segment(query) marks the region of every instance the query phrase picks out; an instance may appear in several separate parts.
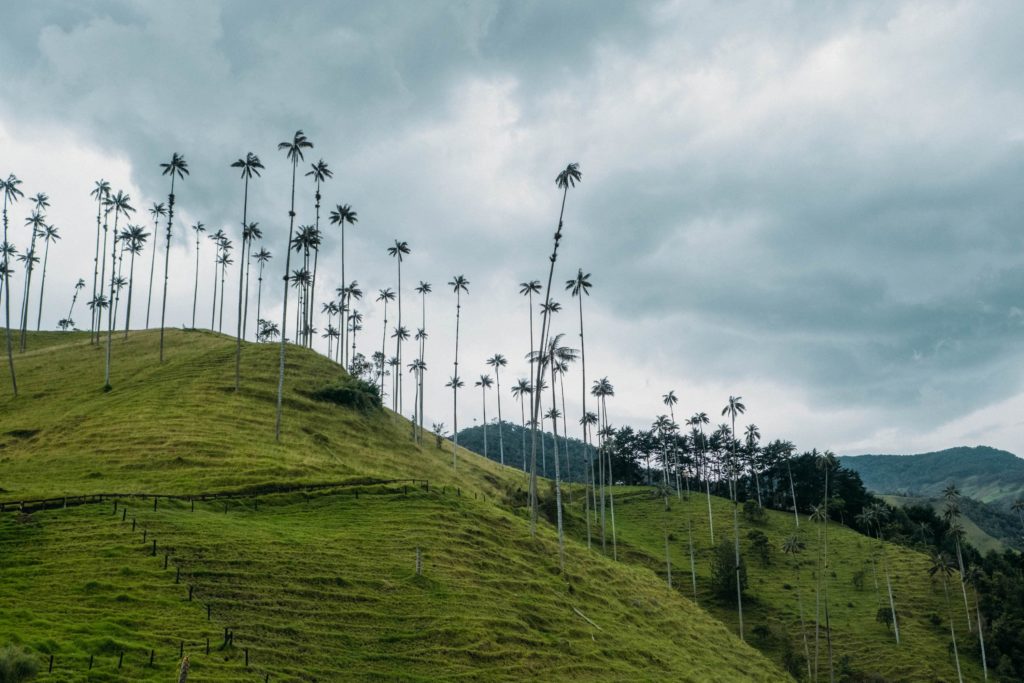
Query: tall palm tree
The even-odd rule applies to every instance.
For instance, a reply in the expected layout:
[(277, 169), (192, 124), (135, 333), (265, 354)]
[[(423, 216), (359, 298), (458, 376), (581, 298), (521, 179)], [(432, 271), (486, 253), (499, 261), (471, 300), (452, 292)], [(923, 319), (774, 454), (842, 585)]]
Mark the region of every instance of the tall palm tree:
[[(820, 629), (822, 585), (824, 581), (823, 573), (825, 570), (822, 564), (822, 533), (819, 526), (817, 533), (817, 566), (815, 588), (815, 624), (814, 673), (812, 680), (818, 680), (818, 667), (820, 647)], [(827, 523), (827, 511), (824, 505), (812, 506), (810, 519), (815, 525)], [(835, 677), (832, 665), (830, 632), (828, 620), (829, 611), (827, 593), (826, 592), (825, 600), (826, 629), (825, 629), (829, 650), (830, 682)], [(827, 546), (824, 554), (827, 558)], [(824, 588), (827, 592), (827, 582)]]
[(207, 236), (215, 245), (215, 251), (213, 259), (214, 267), (213, 271), (212, 292), (211, 321), (210, 330), (215, 332), (216, 326), (217, 303), (219, 296), (219, 289), (218, 285), (221, 257), (227, 237), (223, 229), (216, 230), (218, 231)]
[(480, 387), (482, 392), (483, 420), (484, 450), (484, 456), (489, 458), (488, 451), (487, 428), (486, 397), (486, 391), (493, 387), (493, 383), (489, 375), (484, 374), (475, 382), (475, 386)]
[(417, 357), (408, 366), (409, 371), (413, 373), (414, 378), (415, 394), (414, 398), (415, 414), (412, 424), (413, 437), (417, 444), (422, 445), (422, 426), (417, 433), (417, 423), (422, 424), (423, 398), (422, 390), (423, 384), (422, 375), (427, 368), (421, 357)]
[(881, 548), (883, 560), (883, 566), (886, 579), (889, 604), (896, 644), (900, 645), (900, 632), (892, 586), (891, 578), (888, 566), (886, 547), (882, 537), (882, 524), (888, 516), (889, 510), (884, 504), (878, 503), (870, 505), (865, 511), (868, 523), (869, 535), (871, 526), (873, 525)]
[(963, 677), (960, 665), (952, 610), (949, 597), (948, 582), (955, 570), (955, 566), (952, 560), (942, 552), (932, 553), (929, 574), (933, 578), (937, 575), (941, 577), (946, 601), (954, 657), (959, 682), (963, 683)]
[(501, 393), (500, 376), (500, 369), (507, 366), (507, 359), (501, 354), (496, 354), (490, 358), (485, 362), (494, 369), (497, 395), (498, 415), (499, 447), (500, 463), (504, 466), (503, 434), (502, 427)]
[(173, 152), (170, 162), (161, 164), (162, 175), (169, 175), (171, 179), (170, 193), (168, 197), (167, 224), (165, 247), (165, 263), (164, 284), (162, 302), (160, 344), (160, 363), (164, 361), (164, 338), (167, 292), (169, 279), (169, 251), (172, 234), (175, 196), (174, 189), (176, 177), (183, 180), (185, 175), (189, 175), (188, 165), (183, 156)]
[(538, 366), (542, 368), (546, 366), (550, 369), (551, 391), (552, 406), (549, 415), (552, 423), (555, 448), (554, 458), (555, 470), (556, 522), (559, 547), (559, 569), (564, 571), (564, 538), (562, 512), (561, 480), (557, 448), (558, 438), (558, 418), (560, 414), (557, 407), (557, 401), (555, 388), (556, 378), (556, 369), (560, 356), (568, 355), (561, 343), (562, 335), (560, 334), (551, 338), (546, 348), (542, 347), (545, 352), (544, 357), (538, 359)]
[(308, 140), (302, 130), (297, 130), (292, 140), (279, 143), (278, 149), (286, 151), (286, 156), (292, 164), (291, 199), (289, 215), (289, 232), (286, 244), (286, 259), (284, 271), (284, 290), (279, 367), (279, 372), (275, 424), (275, 440), (280, 440), (281, 415), (282, 411), (285, 361), (288, 297), (288, 275), (290, 271), (290, 247), (293, 237), (295, 213), (295, 183), (298, 162), (304, 159), (303, 150), (314, 147), (312, 143)]
[(235, 392), (240, 389), (240, 370), (241, 342), (243, 334), (243, 295), (244, 275), (246, 271), (244, 265), (247, 261), (247, 250), (250, 234), (247, 216), (248, 192), (249, 182), (254, 176), (259, 178), (264, 167), (257, 155), (248, 152), (244, 159), (240, 158), (231, 164), (231, 168), (240, 168), (240, 177), (244, 180), (243, 201), (241, 263), (239, 279), (238, 316), (237, 322), (235, 372)]
[(218, 262), (221, 267), (220, 290), (221, 288), (220, 299), (220, 305), (218, 317), (218, 332), (222, 334), (223, 328), (223, 318), (224, 302), (226, 298), (225, 290), (226, 268), (235, 262), (230, 257), (230, 253), (233, 246), (229, 239), (225, 238), (222, 247), (220, 256)]
[(802, 602), (800, 574), (800, 562), (796, 556), (803, 551), (805, 547), (805, 543), (797, 536), (794, 534), (787, 537), (784, 541), (782, 547), (783, 552), (793, 558), (796, 579), (795, 584), (797, 589), (798, 607), (800, 622), (801, 633), (804, 649), (805, 661), (807, 665), (808, 675), (808, 680), (813, 680), (812, 676), (810, 654), (802, 606)]
[(979, 641), (983, 667), (984, 680), (988, 681), (987, 657), (984, 638), (984, 632), (982, 616), (980, 609), (979, 582), (985, 577), (979, 567), (973, 566), (968, 571), (967, 582), (974, 588), (976, 613), (976, 621), (978, 628)]
[(687, 425), (696, 428), (700, 447), (700, 457), (703, 462), (703, 476), (706, 486), (706, 495), (708, 511), (709, 527), (709, 532), (712, 546), (714, 543), (714, 532), (710, 488), (710, 477), (707, 470), (703, 426), (710, 423), (709, 416), (703, 412), (698, 412), (686, 421)]
[(453, 469), (456, 469), (458, 441), (457, 400), (457, 393), (462, 384), (459, 380), (458, 371), (458, 356), (461, 310), (461, 292), (468, 292), (469, 281), (462, 274), (454, 276), (448, 284), (453, 290), (457, 297), (454, 369), (453, 375), (447, 386), (453, 389)]
[[(554, 236), (552, 253), (549, 259), (549, 275), (545, 294), (544, 303), (549, 305), (551, 296), (551, 288), (559, 245), (561, 240), (565, 206), (568, 189), (581, 181), (582, 176), (577, 163), (571, 163), (555, 177), (556, 187), (563, 190), (563, 194), (558, 223)], [(537, 437), (534, 429), (532, 438), (531, 455), (530, 491), (531, 511), (531, 535), (535, 534), (538, 511), (538, 500), (536, 466)], [(534, 393), (531, 417), (535, 422), (540, 418), (541, 395), (539, 389), (543, 376), (541, 366), (537, 363), (534, 386), (538, 387), (538, 391)], [(547, 315), (542, 320), (539, 349), (546, 349), (549, 330)]]
[(614, 395), (614, 389), (606, 376), (593, 382), (591, 393), (597, 400), (599, 411), (598, 415), (599, 457), (602, 473), (600, 509), (602, 534), (602, 545), (604, 549), (605, 525), (606, 493), (609, 504), (609, 508), (612, 533), (613, 559), (617, 559), (617, 546), (614, 511), (614, 498), (612, 488), (614, 477), (611, 464), (611, 450), (605, 447), (606, 441), (612, 432), (607, 413), (607, 398)]
[[(393, 379), (393, 409), (397, 414), (402, 414), (402, 408), (398, 403), (398, 397), (400, 392), (401, 376), (400, 368), (401, 366), (399, 357), (397, 354), (393, 357), (396, 361), (395, 365), (398, 369)], [(410, 338), (410, 333), (406, 327), (402, 326), (393, 329), (391, 337), (396, 339), (396, 346), (399, 346)]]
[(13, 355), (10, 319), (10, 277), (11, 273), (10, 256), (15, 252), (8, 239), (8, 204), (14, 204), (24, 195), (18, 186), (23, 182), (10, 173), (6, 180), (2, 180), (3, 204), (3, 241), (0, 245), (3, 251), (2, 270), (2, 274), (5, 298), (5, 327), (6, 347), (13, 394), (16, 398), (18, 393)]
[[(306, 173), (306, 177), (312, 177), (316, 183), (315, 196), (315, 219), (314, 228), (315, 238), (312, 244), (314, 251), (312, 274), (310, 285), (308, 315), (307, 327), (312, 328), (313, 324), (312, 320), (314, 308), (316, 280), (318, 269), (318, 257), (321, 234), (319, 228), (321, 197), (320, 187), (322, 183), (333, 177), (333, 173), (325, 162), (321, 159), (311, 165), (311, 170)], [(312, 333), (308, 337), (308, 345), (312, 348)]]
[(256, 335), (259, 336), (259, 329), (258, 324), (261, 319), (260, 317), (263, 273), (266, 263), (272, 258), (272, 254), (264, 247), (252, 257), (258, 262), (258, 283), (257, 306), (256, 314), (257, 326)]
[(519, 378), (516, 383), (512, 386), (511, 391), (513, 397), (519, 401), (521, 406), (521, 423), (522, 429), (521, 433), (522, 441), (523, 471), (527, 472), (526, 455), (526, 429), (525, 406), (525, 400), (532, 390), (528, 379), (523, 378)]
[(334, 339), (339, 336), (338, 330), (333, 325), (333, 317), (338, 314), (338, 305), (333, 301), (322, 303), (321, 309), (321, 313), (327, 315), (327, 331), (321, 337), (328, 339), (328, 346), (327, 357), (333, 361)]
[[(355, 279), (350, 284), (337, 290), (342, 297), (343, 305), (341, 306), (342, 316), (347, 315), (347, 319), (352, 321), (355, 316), (359, 318), (354, 322), (358, 324), (362, 322), (362, 315), (353, 309), (353, 299), (357, 301), (362, 301), (363, 291)], [(351, 357), (340, 361), (348, 370)], [(352, 357), (355, 353), (355, 339), (353, 335), (352, 346)], [(346, 338), (344, 351), (347, 353), (348, 349), (347, 339)]]
[(828, 583), (829, 562), (828, 543), (828, 537), (827, 533), (829, 517), (828, 509), (829, 497), (829, 473), (838, 467), (838, 462), (834, 454), (827, 450), (817, 456), (816, 465), (825, 472), (825, 496), (822, 506), (822, 510), (819, 516), (824, 525), (824, 566), (821, 578), (824, 596), (824, 612), (826, 624), (826, 636), (829, 659), (830, 681), (834, 679), (834, 665), (831, 638), (829, 590)]
[(86, 285), (85, 280), (80, 278), (75, 285), (73, 296), (68, 315), (66, 319), (69, 323), (69, 327), (74, 327), (73, 313), (78, 296), (80, 291), (85, 288)]
[[(408, 243), (404, 241), (400, 241), (396, 239), (393, 246), (387, 248), (387, 253), (396, 259), (397, 265), (398, 284), (397, 289), (398, 323), (398, 327), (402, 328), (402, 306), (401, 265), (403, 260), (403, 256), (410, 253), (410, 249)], [(403, 411), (401, 374), (399, 373), (397, 388), (397, 394), (395, 398), (397, 406), (397, 411), (400, 415)], [(396, 343), (396, 356), (401, 362), (401, 344), (402, 340), (399, 336)]]
[[(675, 430), (678, 431), (678, 426), (675, 422), (674, 413), (674, 407), (679, 402), (674, 390), (670, 390), (668, 393), (662, 396), (663, 404), (669, 408), (670, 412), (669, 416), (672, 423), (675, 427)], [(679, 482), (679, 464), (677, 458), (674, 444), (672, 450), (673, 457), (674, 475), (677, 498), (681, 497)], [(689, 491), (689, 485), (687, 479), (687, 491)]]
[(128, 282), (128, 297), (126, 310), (125, 331), (125, 338), (127, 338), (130, 325), (131, 308), (133, 297), (134, 271), (134, 262), (136, 257), (142, 250), (149, 235), (142, 226), (134, 225), (129, 225), (127, 231), (127, 244), (126, 248), (131, 257), (130, 262)]
[(255, 240), (262, 240), (262, 233), (257, 222), (249, 222), (243, 229), (243, 238), (246, 244), (245, 250), (242, 256), (245, 274), (244, 277), (244, 298), (242, 318), (242, 330), (241, 335), (244, 340), (246, 338), (247, 330), (248, 303), (250, 287), (250, 269), (252, 261), (252, 246)]
[[(390, 288), (380, 289), (376, 301), (383, 302), (384, 308), (384, 314), (382, 336), (382, 341), (381, 354), (386, 356), (387, 322), (387, 312), (388, 302), (395, 300), (395, 294)], [(384, 366), (382, 365), (380, 369), (380, 377), (379, 375), (381, 397), (383, 402), (384, 392)]]
[[(98, 293), (102, 290), (103, 284), (99, 277), (100, 271), (100, 244), (102, 215), (106, 200), (109, 195), (111, 186), (108, 181), (101, 179), (94, 183), (94, 187), (90, 194), (97, 201), (96, 236), (96, 243), (94, 259), (94, 274), (92, 290), (92, 298), (95, 299)], [(90, 331), (93, 331), (96, 325), (95, 314), (95, 310), (90, 327)], [(105, 249), (103, 253), (105, 262)]]
[[(585, 509), (587, 520), (588, 549), (591, 548), (592, 539), (590, 509), (597, 510), (597, 481), (595, 477), (593, 451), (591, 436), (593, 427), (598, 424), (598, 417), (596, 413), (589, 411), (581, 416), (580, 423), (584, 432), (584, 440), (587, 445), (587, 459), (588, 479), (590, 483), (590, 495), (585, 497)], [(605, 551), (605, 540), (602, 530), (602, 550)], [(602, 491), (603, 489), (603, 466), (601, 466), (601, 473)], [(525, 459), (525, 447), (524, 449), (524, 461)]]
[(194, 292), (192, 315), (192, 328), (195, 329), (195, 323), (198, 292), (198, 284), (200, 265), (201, 235), (206, 229), (203, 223), (197, 221), (191, 228), (195, 232), (196, 246), (196, 264), (195, 269)]
[[(580, 340), (581, 378), (581, 414), (586, 416), (587, 410), (587, 383), (585, 357), (585, 347), (583, 317), (583, 295), (589, 296), (592, 285), (590, 281), (590, 273), (584, 274), (581, 267), (575, 277), (566, 281), (566, 290), (570, 291), (571, 295), (578, 299), (579, 321), (580, 329), (579, 336)], [(588, 449), (587, 430), (583, 424), (584, 449)]]
[[(419, 359), (425, 371), (425, 342), (428, 336), (426, 331), (425, 314), (425, 303), (426, 295), (432, 292), (432, 287), (430, 283), (421, 280), (415, 289), (415, 292), (421, 295), (421, 324), (415, 340), (419, 341)], [(423, 372), (422, 370), (418, 372), (419, 382), (422, 384), (418, 388), (419, 396), (419, 408), (418, 412), (420, 437), (422, 438), (423, 428), (423, 389), (422, 385), (423, 378)], [(500, 415), (500, 397), (499, 399), (499, 417)]]
[(32, 200), (36, 205), (36, 209), (25, 221), (26, 226), (30, 227), (32, 232), (30, 246), (26, 253), (25, 286), (22, 303), (19, 341), (20, 351), (25, 352), (27, 340), (26, 336), (28, 324), (28, 314), (31, 292), (31, 282), (35, 264), (39, 260), (36, 253), (36, 240), (45, 232), (45, 209), (49, 206), (48, 197), (43, 193), (38, 193)]
[(126, 219), (136, 210), (130, 204), (131, 196), (120, 190), (108, 199), (112, 211), (115, 217), (112, 233), (114, 237), (111, 250), (111, 280), (109, 302), (111, 308), (108, 312), (108, 316), (105, 374), (104, 391), (111, 391), (110, 379), (112, 344), (112, 337), (115, 321), (115, 316), (113, 308), (116, 291), (117, 280), (114, 276), (116, 267), (118, 233), (117, 228), (120, 215), (125, 215)]
[(956, 557), (960, 574), (960, 581), (967, 618), (968, 630), (973, 631), (971, 622), (966, 589), (966, 569), (964, 564), (960, 540), (964, 531), (958, 522), (960, 515), (960, 507), (959, 502), (961, 495), (955, 484), (951, 483), (943, 490), (943, 496), (946, 502), (946, 506), (943, 515), (951, 530), (960, 532), (951, 534), (955, 543)]
[(155, 259), (157, 251), (156, 244), (156, 237), (159, 221), (161, 217), (166, 215), (166, 206), (162, 203), (154, 203), (149, 210), (149, 212), (153, 219), (153, 228), (154, 244), (151, 255), (151, 266), (147, 299), (146, 320), (146, 329), (149, 328), (150, 313), (153, 284), (153, 280), (155, 269)]
[[(345, 223), (352, 225), (359, 221), (357, 214), (348, 203), (343, 205), (339, 204), (330, 214), (329, 219), (331, 224), (339, 227), (341, 234), (341, 281), (343, 285), (347, 282), (345, 268)], [(342, 299), (341, 312), (343, 321), (350, 312), (347, 307), (348, 303), (343, 295)], [(347, 326), (345, 326), (344, 334), (346, 335), (345, 341), (342, 345), (342, 353), (347, 353)], [(348, 367), (344, 354), (340, 360), (343, 366)]]
[(45, 243), (43, 265), (37, 319), (37, 331), (41, 330), (41, 317), (43, 306), (48, 258), (48, 254), (51, 243), (60, 239), (58, 228), (52, 225), (47, 225), (44, 229), (42, 236)]
[(758, 445), (761, 435), (760, 431), (756, 424), (750, 424), (745, 429), (744, 436), (748, 460), (748, 464), (751, 475), (755, 483), (758, 505), (759, 507), (763, 507), (759, 478), (755, 464), (759, 452)]

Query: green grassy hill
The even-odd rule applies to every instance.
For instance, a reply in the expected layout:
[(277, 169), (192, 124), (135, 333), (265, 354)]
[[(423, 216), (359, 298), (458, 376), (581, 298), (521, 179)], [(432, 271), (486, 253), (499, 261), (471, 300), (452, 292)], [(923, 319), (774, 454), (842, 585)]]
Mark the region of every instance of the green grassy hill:
[(866, 455), (840, 457), (840, 464), (859, 473), (866, 487), (875, 492), (919, 496), (937, 497), (948, 484), (955, 483), (963, 495), (982, 502), (994, 504), (1003, 509), (1008, 509), (1013, 500), (1024, 498), (1024, 460), (1008, 452), (984, 446), (972, 447), (958, 447), (936, 452), (913, 455)]
[[(1024, 542), (1019, 529), (1009, 529), (1005, 535), (995, 536), (991, 534), (974, 521), (971, 514), (976, 506), (985, 506), (987, 505), (968, 498), (961, 498), (961, 505), (962, 515), (960, 519), (968, 542), (983, 554), (992, 551), (1001, 553), (1008, 548), (1019, 548), (1024, 547)], [(926, 505), (932, 508), (937, 514), (941, 515), (946, 506), (942, 499), (935, 498), (889, 495), (879, 496), (892, 506)], [(1006, 521), (1016, 528), (1016, 520), (992, 510), (992, 514), (997, 515), (1001, 518), (1006, 517)]]
[[(941, 582), (928, 578), (929, 557), (900, 546), (885, 543), (885, 558), (891, 570), (902, 641), (898, 647), (886, 625), (875, 620), (879, 608), (887, 605), (881, 544), (838, 524), (828, 523), (829, 569), (827, 575), (837, 680), (956, 681), (955, 665), (949, 651), (949, 627)], [(788, 651), (799, 656), (803, 651), (797, 586), (803, 603), (805, 626), (813, 661), (815, 579), (819, 535), (824, 529), (803, 516), (798, 534), (807, 546), (799, 558), (799, 582), (795, 562), (781, 551), (783, 540), (795, 531), (793, 514), (767, 510), (764, 522), (752, 522), (740, 516), (741, 546), (749, 582), (744, 598), (746, 639), (782, 665)], [(663, 498), (655, 497), (649, 488), (620, 489), (615, 499), (617, 540), (620, 559), (645, 566), (667, 582), (666, 533), (674, 590), (681, 595), (693, 597), (688, 524), (694, 544), (698, 604), (736, 631), (738, 627), (734, 588), (724, 598), (715, 595), (710, 582), (712, 554), (706, 496), (693, 494), (688, 501), (670, 497), (670, 510), (665, 512)], [(968, 632), (958, 580), (954, 579), (951, 599), (965, 680), (983, 679), (976, 635)], [(712, 496), (715, 542), (733, 540), (732, 503)], [(770, 547), (767, 563), (762, 562), (749, 537), (751, 530), (766, 534)], [(828, 681), (827, 657), (822, 638), (818, 677)], [(582, 518), (573, 522), (574, 534), (586, 536)], [(860, 586), (853, 579), (862, 572)]]
[[(42, 681), (171, 680), (181, 650), (191, 655), (195, 681), (285, 680), (787, 680), (781, 668), (731, 634), (727, 627), (640, 566), (617, 563), (570, 539), (564, 573), (558, 571), (554, 532), (545, 522), (533, 538), (519, 493), (526, 485), (523, 473), (461, 451), (454, 471), (451, 450), (414, 446), (406, 422), (382, 410), (363, 413), (312, 398), (314, 390), (346, 381), (338, 367), (308, 351), (290, 350), (282, 441), (272, 439), (277, 346), (245, 345), (242, 391), (233, 392), (233, 340), (206, 332), (170, 331), (166, 364), (156, 363), (157, 333), (137, 333), (115, 343), (111, 393), (102, 393), (103, 353), (80, 334), (32, 335), (27, 353), (16, 356), (21, 397), (0, 391), (0, 500), (137, 492), (187, 496), (215, 492), (248, 492), (228, 499), (197, 501), (135, 498), (54, 509), (0, 515), (0, 645), (9, 640), (30, 651), (43, 666)], [(329, 482), (336, 488), (271, 494), (273, 488)], [(430, 487), (374, 484), (373, 479), (428, 479)], [(418, 548), (423, 572), (415, 572)]]

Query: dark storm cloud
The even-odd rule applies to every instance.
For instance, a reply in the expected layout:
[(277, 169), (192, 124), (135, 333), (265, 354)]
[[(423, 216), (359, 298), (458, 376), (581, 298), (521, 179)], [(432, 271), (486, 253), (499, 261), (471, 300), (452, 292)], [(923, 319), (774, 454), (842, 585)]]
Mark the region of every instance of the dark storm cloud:
[[(171, 4), (73, 2), (27, 5), (0, 31), (1, 119), (17, 131), (18, 123), (52, 121), (132, 163), (135, 183), (154, 200), (167, 192), (155, 166), (176, 150), (187, 154), (194, 174), (180, 192), (185, 212), (209, 224), (235, 226), (241, 187), (225, 165), (251, 149), (269, 165), (252, 201), (268, 236), (282, 242), (288, 170), (274, 146), (301, 126), (336, 171), (326, 202), (353, 202), (361, 212), (357, 233), (384, 245), (393, 235), (410, 240), (437, 282), (448, 272), (469, 271), (480, 293), (538, 275), (558, 207), (552, 176), (570, 159), (583, 163), (584, 184), (570, 196), (564, 249), (565, 277), (579, 264), (595, 274), (594, 306), (618, 327), (602, 332), (624, 350), (647, 344), (666, 372), (695, 383), (759, 381), (813, 404), (828, 420), (829, 410), (863, 409), (866, 430), (884, 414), (910, 431), (926, 431), (1020, 392), (1024, 231), (1024, 142), (1021, 31), (1024, 9), (1013, 3), (651, 3), (577, 2), (213, 3)], [(519, 326), (520, 310), (501, 315), (493, 303), (486, 325)], [(391, 264), (386, 262), (365, 280), (369, 287), (383, 286)], [(658, 325), (656, 340), (629, 336)], [(520, 305), (510, 293), (500, 305)], [(304, 204), (299, 222), (312, 220)]]

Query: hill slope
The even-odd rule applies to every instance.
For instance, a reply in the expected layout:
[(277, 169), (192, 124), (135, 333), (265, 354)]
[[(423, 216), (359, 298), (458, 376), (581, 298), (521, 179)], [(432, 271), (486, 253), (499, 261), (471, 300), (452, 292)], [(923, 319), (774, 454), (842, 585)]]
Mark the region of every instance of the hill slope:
[(955, 483), (962, 494), (983, 502), (1007, 508), (1013, 500), (1024, 497), (1024, 460), (1008, 452), (984, 446), (952, 448), (936, 452), (904, 456), (878, 455), (845, 456), (840, 458), (840, 464), (859, 473), (867, 489), (883, 493), (907, 493), (917, 496), (938, 496), (949, 483)]
[[(114, 344), (113, 392), (102, 394), (103, 355), (84, 335), (33, 335), (28, 352), (17, 357), (22, 396), (0, 395), (0, 498), (9, 500), (88, 493), (167, 493), (187, 496), (218, 491), (247, 491), (251, 494), (214, 501), (132, 499), (114, 501), (0, 517), (0, 640), (21, 643), (46, 667), (54, 654), (54, 672), (43, 680), (168, 680), (182, 650), (190, 654), (199, 680), (389, 680), (553, 678), (571, 680), (787, 680), (778, 667), (646, 570), (610, 560), (571, 540), (566, 547), (566, 572), (558, 572), (553, 530), (542, 523), (535, 538), (519, 503), (524, 474), (462, 451), (453, 472), (451, 451), (413, 445), (408, 423), (382, 410), (359, 412), (312, 398), (312, 390), (346, 380), (335, 364), (304, 350), (290, 349), (282, 441), (275, 444), (272, 434), (277, 347), (245, 345), (242, 391), (233, 392), (233, 340), (206, 332), (170, 331), (167, 363), (156, 363), (157, 333), (136, 333)], [(325, 482), (364, 484), (310, 493), (253, 494), (278, 487)], [(429, 488), (367, 484), (371, 478), (429, 479)], [(422, 576), (416, 573), (417, 548), (422, 558)]]

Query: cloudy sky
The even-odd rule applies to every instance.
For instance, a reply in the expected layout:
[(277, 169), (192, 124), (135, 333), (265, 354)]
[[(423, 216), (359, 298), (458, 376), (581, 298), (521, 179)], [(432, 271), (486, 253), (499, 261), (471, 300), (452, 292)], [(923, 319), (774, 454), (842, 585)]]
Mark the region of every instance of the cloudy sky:
[[(187, 226), (198, 220), (238, 238), (243, 186), (230, 163), (251, 150), (268, 168), (250, 191), (250, 220), (260, 221), (275, 281), (264, 293), (271, 315), (279, 318), (290, 167), (275, 145), (301, 128), (315, 144), (305, 162), (323, 158), (336, 173), (323, 189), (325, 205), (353, 204), (360, 221), (347, 235), (347, 274), (370, 292), (396, 285), (395, 263), (384, 250), (398, 238), (413, 249), (403, 265), (404, 315), (420, 325), (411, 284), (428, 280), (428, 419), (453, 423), (444, 383), (451, 373), (455, 297), (445, 283), (462, 273), (472, 282), (463, 307), (460, 370), (469, 387), (460, 401), (460, 426), (479, 418), (479, 394), (471, 386), (496, 351), (512, 359), (503, 379), (505, 414), (519, 416), (506, 387), (525, 372), (528, 310), (517, 283), (544, 277), (561, 197), (553, 178), (569, 162), (579, 162), (584, 181), (569, 193), (556, 284), (582, 268), (592, 274), (593, 294), (584, 301), (589, 376), (608, 376), (616, 388), (611, 422), (648, 425), (669, 388), (681, 397), (678, 413), (718, 413), (730, 394), (741, 395), (764, 436), (844, 453), (905, 452), (984, 443), (1024, 454), (1024, 80), (1024, 7), (1015, 2), (418, 2), (97, 2), (56, 0), (9, 7), (0, 28), (0, 174), (18, 174), (28, 195), (43, 190), (51, 196), (50, 219), (65, 237), (51, 253), (44, 326), (64, 317), (74, 281), (90, 274), (96, 212), (88, 192), (101, 176), (130, 194), (139, 210), (166, 199), (167, 183), (157, 165), (179, 151), (193, 172), (178, 188), (169, 324), (190, 321), (194, 249)], [(326, 225), (319, 302), (340, 284), (340, 244), (334, 227)], [(381, 342), (382, 311), (364, 300), (363, 351)], [(572, 301), (559, 284), (557, 330), (578, 334)], [(313, 222), (313, 185), (305, 178), (298, 186), (298, 222)], [(212, 251), (207, 241), (200, 278), (200, 309), (209, 312)], [(25, 246), (27, 201), (12, 210), (13, 242)], [(576, 413), (580, 370), (573, 368), (568, 399)]]

